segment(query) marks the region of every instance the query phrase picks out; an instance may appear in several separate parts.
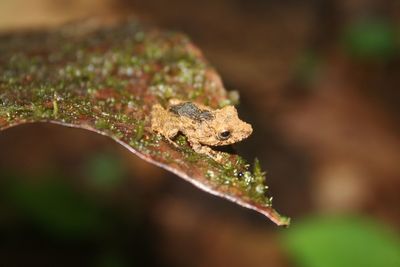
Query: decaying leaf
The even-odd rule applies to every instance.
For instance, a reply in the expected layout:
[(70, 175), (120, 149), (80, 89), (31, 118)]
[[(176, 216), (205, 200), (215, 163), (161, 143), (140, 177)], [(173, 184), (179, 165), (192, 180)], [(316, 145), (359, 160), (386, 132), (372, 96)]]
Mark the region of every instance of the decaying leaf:
[(34, 31), (4, 34), (0, 38), (0, 130), (26, 123), (37, 122), (49, 122), (71, 127), (84, 128), (110, 137), (143, 159), (174, 173), (198, 187), (212, 194), (223, 197), (265, 215), (278, 225), (289, 225), (289, 219), (278, 214), (271, 206), (271, 198), (267, 196), (267, 187), (265, 183), (265, 174), (261, 170), (256, 160), (253, 172), (240, 156), (226, 154), (221, 164), (204, 155), (195, 153), (188, 144), (185, 137), (181, 136), (176, 140), (178, 147), (172, 145), (150, 130), (150, 112), (153, 105), (157, 103), (166, 104), (170, 98), (184, 99), (198, 102), (215, 108), (230, 102), (226, 92), (218, 76), (203, 57), (200, 51), (183, 35), (173, 32), (167, 32), (141, 25), (136, 20), (120, 23), (112, 23), (101, 25), (91, 22), (82, 22), (62, 27), (56, 30)]

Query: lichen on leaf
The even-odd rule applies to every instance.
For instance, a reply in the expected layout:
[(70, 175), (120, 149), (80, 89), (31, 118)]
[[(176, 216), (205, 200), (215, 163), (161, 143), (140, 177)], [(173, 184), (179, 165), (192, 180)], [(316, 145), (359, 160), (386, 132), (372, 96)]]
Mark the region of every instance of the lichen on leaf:
[(83, 21), (56, 29), (13, 33), (0, 35), (0, 130), (26, 123), (39, 122), (49, 122), (71, 127), (84, 128), (110, 137), (143, 159), (174, 173), (198, 187), (212, 194), (220, 196), (263, 214), (279, 225), (289, 225), (289, 219), (280, 215), (274, 210), (265, 183), (265, 173), (261, 171), (258, 161), (255, 162), (253, 171), (245, 160), (237, 155), (225, 154), (223, 162), (216, 162), (207, 156), (193, 152), (184, 136), (178, 136), (175, 147), (150, 130), (150, 114), (152, 106), (157, 103), (165, 104), (172, 98), (191, 100), (216, 108), (229, 102), (229, 98), (218, 76), (199, 51), (186, 36), (175, 32), (161, 31), (155, 28), (143, 25), (136, 21), (112, 22), (105, 24)]

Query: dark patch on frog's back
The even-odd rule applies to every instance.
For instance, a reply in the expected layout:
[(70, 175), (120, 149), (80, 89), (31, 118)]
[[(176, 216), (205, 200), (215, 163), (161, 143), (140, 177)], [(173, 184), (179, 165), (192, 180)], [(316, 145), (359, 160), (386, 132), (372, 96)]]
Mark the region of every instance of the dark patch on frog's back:
[(199, 122), (207, 120), (211, 120), (214, 119), (214, 116), (210, 111), (198, 108), (196, 105), (191, 102), (184, 102), (186, 103), (181, 103), (176, 105), (170, 106), (169, 111), (179, 116), (184, 116), (192, 119)]

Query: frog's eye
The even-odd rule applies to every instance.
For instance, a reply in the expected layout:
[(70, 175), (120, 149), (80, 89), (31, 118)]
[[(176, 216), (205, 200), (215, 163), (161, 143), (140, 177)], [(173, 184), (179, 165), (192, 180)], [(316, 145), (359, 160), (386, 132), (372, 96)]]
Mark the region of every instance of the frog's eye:
[(221, 140), (226, 140), (231, 136), (231, 132), (229, 130), (225, 130), (223, 131), (218, 134), (218, 138)]

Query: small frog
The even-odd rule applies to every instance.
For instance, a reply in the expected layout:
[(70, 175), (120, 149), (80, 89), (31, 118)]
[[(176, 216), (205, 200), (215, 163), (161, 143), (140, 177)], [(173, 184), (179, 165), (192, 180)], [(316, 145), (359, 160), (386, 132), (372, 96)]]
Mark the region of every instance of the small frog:
[(246, 138), (252, 133), (252, 129), (251, 125), (239, 119), (235, 106), (226, 106), (223, 108), (214, 110), (206, 106), (200, 104), (173, 99), (169, 102), (169, 106), (166, 110), (159, 104), (155, 104), (152, 109), (151, 116), (151, 129), (155, 132), (159, 133), (172, 143), (175, 144), (171, 139), (180, 132), (186, 136), (192, 148), (198, 153), (205, 154), (220, 162), (221, 159), (221, 152), (214, 151), (208, 146), (220, 146), (232, 144), (240, 141)]

